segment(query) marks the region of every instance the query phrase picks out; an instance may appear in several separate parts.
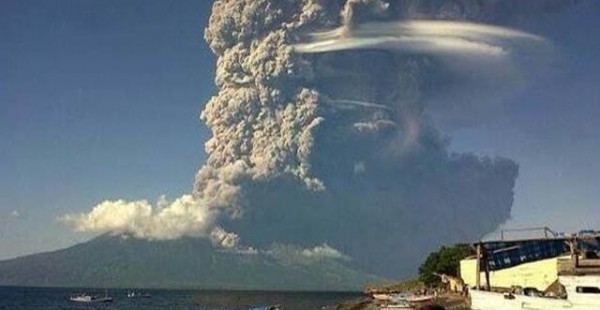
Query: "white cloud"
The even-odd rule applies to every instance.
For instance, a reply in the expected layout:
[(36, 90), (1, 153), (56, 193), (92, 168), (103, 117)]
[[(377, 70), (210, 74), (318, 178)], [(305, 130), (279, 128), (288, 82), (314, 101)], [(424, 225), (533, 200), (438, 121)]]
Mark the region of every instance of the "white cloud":
[(527, 33), (506, 28), (465, 22), (449, 21), (415, 20), (414, 21), (369, 23), (365, 23), (350, 30), (344, 26), (327, 32), (313, 33), (313, 41), (295, 45), (295, 51), (302, 53), (317, 53), (358, 49), (382, 49), (413, 53), (427, 53), (441, 55), (464, 55), (468, 56), (479, 55), (490, 57), (504, 56), (509, 53), (510, 45), (517, 41), (526, 42), (544, 42), (543, 38)]
[(320, 259), (340, 259), (347, 260), (350, 258), (338, 250), (326, 244), (322, 244), (313, 248), (307, 249), (302, 250), (301, 254), (306, 257)]
[(13, 218), (19, 218), (20, 216), (20, 212), (19, 214), (18, 210), (13, 210), (10, 212), (10, 216)]
[(162, 196), (154, 207), (146, 200), (129, 201), (121, 200), (108, 200), (96, 205), (89, 213), (71, 214), (65, 215), (59, 218), (60, 221), (74, 226), (75, 230), (82, 232), (91, 232), (104, 233), (108, 232), (119, 233), (128, 233), (140, 238), (153, 239), (174, 239), (184, 236), (207, 236), (216, 215), (199, 201), (190, 195), (184, 195), (173, 201), (169, 202)]

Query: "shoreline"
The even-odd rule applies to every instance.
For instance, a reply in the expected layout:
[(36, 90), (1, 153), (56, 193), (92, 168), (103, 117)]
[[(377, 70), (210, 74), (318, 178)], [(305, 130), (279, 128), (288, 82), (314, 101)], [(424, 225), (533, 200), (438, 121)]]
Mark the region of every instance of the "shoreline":
[[(370, 297), (364, 297), (343, 302), (334, 306), (326, 307), (322, 308), (322, 310), (378, 310), (384, 304)], [(447, 310), (470, 310), (468, 299), (469, 298), (464, 296), (455, 294), (443, 294), (439, 296), (433, 304), (444, 307)]]

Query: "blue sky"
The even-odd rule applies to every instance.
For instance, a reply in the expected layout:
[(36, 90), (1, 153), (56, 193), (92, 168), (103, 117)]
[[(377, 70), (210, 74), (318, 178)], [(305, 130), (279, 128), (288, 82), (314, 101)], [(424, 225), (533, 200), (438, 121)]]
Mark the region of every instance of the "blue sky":
[[(213, 57), (203, 40), (203, 30), (209, 14), (210, 1), (116, 1), (29, 1), (5, 0), (0, 3), (0, 36), (3, 40), (0, 56), (0, 154), (0, 259), (62, 247), (88, 238), (58, 224), (55, 218), (66, 213), (85, 211), (104, 199), (156, 199), (163, 194), (173, 198), (191, 190), (195, 172), (204, 160), (203, 144), (208, 134), (197, 116), (213, 91)], [(597, 83), (600, 79), (600, 22), (594, 21), (599, 5), (589, 5), (534, 27), (556, 43), (558, 59), (550, 73), (535, 78), (527, 90), (513, 97), (503, 105), (502, 112), (473, 127), (450, 130), (454, 150), (506, 156), (517, 161), (522, 169), (517, 182), (513, 219), (507, 226), (549, 226), (568, 231), (584, 228), (600, 228), (600, 161), (600, 88)]]
[[(204, 160), (203, 143), (206, 137), (206, 129), (198, 118), (203, 105), (213, 92), (213, 58), (202, 37), (210, 6), (210, 1), (85, 1), (1, 1), (0, 6), (0, 36), (3, 42), (0, 54), (0, 120), (0, 258), (57, 248), (87, 237), (74, 234), (56, 222), (56, 217), (67, 212), (82, 211), (107, 198), (142, 199), (156, 200), (162, 193), (172, 197), (191, 190), (195, 172)], [(10, 216), (15, 209), (20, 216)]]
[(556, 50), (555, 59), (548, 71), (541, 71), (539, 76), (535, 76), (526, 90), (505, 103), (502, 113), (483, 125), (453, 133), (455, 148), (487, 154), (500, 154), (514, 159), (520, 164), (520, 175), (517, 180), (515, 203), (513, 207), (512, 218), (505, 227), (542, 226), (546, 225), (561, 231), (572, 232), (582, 229), (600, 229), (600, 146), (600, 87), (600, 42), (596, 38), (600, 37), (600, 22), (597, 18), (600, 8), (600, 2), (588, 1), (578, 8), (546, 19), (532, 28), (554, 43)]

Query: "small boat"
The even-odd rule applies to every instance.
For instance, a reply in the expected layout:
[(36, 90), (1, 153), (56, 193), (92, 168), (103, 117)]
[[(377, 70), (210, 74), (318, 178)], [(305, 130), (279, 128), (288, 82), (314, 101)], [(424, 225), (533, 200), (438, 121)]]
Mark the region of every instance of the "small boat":
[(406, 300), (410, 303), (423, 303), (432, 301), (436, 298), (435, 297), (434, 295), (414, 295), (413, 296), (409, 296)]
[(151, 296), (150, 294), (146, 293), (141, 293), (133, 291), (128, 291), (127, 294), (127, 298), (150, 298)]
[(372, 297), (377, 300), (382, 301), (391, 301), (392, 299), (392, 295), (388, 294), (374, 293), (376, 294), (372, 294)]
[(412, 307), (410, 304), (406, 303), (399, 303), (395, 304), (389, 304), (381, 306), (380, 307), (379, 309), (382, 310), (391, 310), (408, 309), (412, 309)]
[(410, 294), (404, 293), (397, 293), (395, 294), (391, 294), (390, 297), (392, 302), (397, 303), (403, 303), (407, 302), (407, 298), (411, 296)]
[(272, 305), (274, 306), (270, 306), (252, 307), (247, 310), (279, 310), (281, 309), (279, 305)]
[(94, 298), (92, 296), (85, 294), (79, 294), (81, 295), (72, 296), (69, 298), (71, 301), (78, 302), (92, 302)]
[(87, 303), (102, 303), (113, 302), (113, 298), (108, 296), (101, 297), (89, 295), (84, 293), (84, 294), (75, 295), (70, 297), (70, 300), (74, 302)]

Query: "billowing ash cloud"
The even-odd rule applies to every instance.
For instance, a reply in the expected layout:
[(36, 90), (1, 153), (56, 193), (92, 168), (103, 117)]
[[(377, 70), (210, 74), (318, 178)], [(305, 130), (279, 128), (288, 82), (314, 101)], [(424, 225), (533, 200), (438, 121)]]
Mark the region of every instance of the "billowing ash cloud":
[[(518, 165), (507, 159), (492, 159), (448, 152), (448, 140), (438, 132), (427, 115), (420, 88), (422, 81), (437, 68), (435, 53), (429, 53), (437, 39), (453, 53), (461, 55), (476, 46), (495, 57), (505, 53), (501, 39), (538, 39), (532, 35), (500, 28), (462, 23), (418, 22), (386, 24), (384, 20), (388, 5), (383, 1), (349, 1), (345, 4), (334, 1), (216, 1), (205, 37), (218, 58), (216, 82), (219, 89), (201, 115), (213, 134), (206, 144), (208, 160), (197, 176), (196, 193), (201, 199), (212, 200), (210, 207), (226, 211), (219, 221), (226, 230), (238, 233), (245, 242), (259, 246), (280, 242), (309, 246), (326, 242), (354, 259), (356, 263), (372, 271), (395, 276), (413, 269), (418, 258), (431, 248), (443, 242), (474, 239), (493, 229), (509, 216)], [(394, 47), (372, 40), (390, 40), (412, 36), (426, 42), (416, 49), (402, 42), (405, 53), (397, 53), (397, 41)]]
[(235, 249), (239, 242), (261, 248), (276, 244), (294, 244), (304, 248), (303, 255), (350, 257), (353, 263), (369, 271), (389, 276), (398, 276), (413, 272), (422, 256), (439, 244), (473, 240), (493, 230), (509, 217), (518, 167), (511, 159), (481, 157), (471, 154), (457, 154), (449, 151), (449, 138), (440, 133), (429, 116), (426, 98), (434, 91), (427, 83), (451, 66), (453, 72), (476, 71), (475, 67), (441, 61), (445, 55), (482, 55), (484, 61), (501, 58), (504, 63), (510, 62), (514, 42), (539, 41), (538, 37), (514, 30), (459, 22), (397, 20), (422, 14), (429, 19), (488, 20), (495, 8), (477, 1), (445, 1), (470, 5), (429, 7), (418, 1), (343, 0), (216, 0), (204, 38), (218, 57), (215, 81), (219, 90), (206, 105), (201, 117), (213, 134), (205, 145), (207, 160), (197, 174), (193, 196), (184, 196), (170, 206), (153, 208), (146, 202), (106, 202), (97, 206), (91, 213), (66, 217), (81, 230), (133, 232), (139, 237), (172, 238), (183, 235), (204, 236), (223, 246)]
[(225, 230), (219, 227), (215, 227), (211, 232), (210, 237), (214, 245), (221, 246), (225, 248), (231, 248), (236, 249), (239, 245), (239, 236), (233, 233), (225, 231)]

